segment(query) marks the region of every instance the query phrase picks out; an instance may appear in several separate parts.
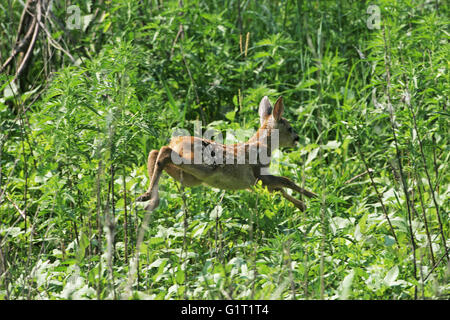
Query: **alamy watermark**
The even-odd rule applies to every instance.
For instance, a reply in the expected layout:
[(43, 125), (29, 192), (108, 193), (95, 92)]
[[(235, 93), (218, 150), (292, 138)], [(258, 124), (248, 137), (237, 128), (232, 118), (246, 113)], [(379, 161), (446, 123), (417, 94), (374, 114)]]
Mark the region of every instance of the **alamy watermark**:
[[(176, 165), (188, 164), (201, 165), (216, 167), (226, 165), (256, 165), (267, 169), (271, 163), (273, 153), (279, 146), (280, 138), (278, 129), (260, 129), (257, 131), (253, 130), (235, 129), (237, 130), (228, 129), (225, 134), (225, 139), (221, 131), (214, 129), (208, 129), (202, 132), (200, 121), (194, 121), (194, 135), (192, 136), (188, 130), (176, 128), (173, 132), (172, 139), (179, 139), (178, 144), (177, 152), (172, 151), (171, 156), (172, 162)], [(273, 168), (280, 164), (278, 161), (272, 161), (272, 171), (278, 171), (278, 168)], [(244, 138), (248, 141), (237, 141), (236, 137)], [(268, 170), (261, 170), (261, 174), (269, 174)]]
[[(85, 25), (89, 23), (91, 15), (82, 16), (80, 7), (76, 5), (72, 5), (67, 8), (67, 14), (66, 25), (67, 29), (71, 30), (80, 29), (84, 28)], [(366, 12), (369, 16), (366, 21), (367, 28), (371, 30), (376, 29), (380, 29), (380, 24), (381, 18), (380, 7), (377, 5), (368, 5)], [(52, 5), (53, 0), (51, 0), (49, 5)]]
[[(67, 7), (66, 14), (66, 28), (69, 30), (81, 30), (85, 31), (88, 26), (91, 22), (95, 15), (91, 13), (85, 14), (84, 15), (78, 5), (71, 5)], [(90, 2), (87, 2), (87, 12), (91, 12), (91, 6)]]
[(366, 11), (366, 13), (370, 15), (369, 16), (366, 21), (366, 26), (367, 24), (368, 29), (372, 30), (375, 29), (380, 29), (380, 24), (381, 18), (380, 9), (378, 5), (369, 5)]
[(67, 12), (68, 16), (66, 20), (66, 25), (67, 29), (72, 30), (77, 29), (81, 29), (82, 26), (81, 21), (81, 12), (80, 8), (76, 5), (72, 5), (67, 8)]

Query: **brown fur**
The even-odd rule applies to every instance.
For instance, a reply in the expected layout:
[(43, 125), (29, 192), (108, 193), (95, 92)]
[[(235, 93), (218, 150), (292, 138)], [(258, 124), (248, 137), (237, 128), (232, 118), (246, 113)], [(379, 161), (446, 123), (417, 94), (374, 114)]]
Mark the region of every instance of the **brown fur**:
[[(204, 184), (212, 187), (229, 190), (249, 189), (259, 180), (271, 191), (280, 191), (283, 196), (298, 208), (303, 211), (306, 207), (303, 202), (287, 194), (283, 188), (289, 188), (310, 197), (317, 197), (315, 194), (298, 186), (288, 178), (261, 174), (261, 169), (267, 168), (270, 164), (262, 164), (259, 158), (255, 164), (249, 163), (251, 149), (265, 150), (269, 157), (274, 148), (269, 144), (273, 129), (279, 129), (279, 147), (294, 147), (299, 137), (293, 130), (288, 121), (281, 117), (284, 109), (282, 98), (278, 99), (273, 110), (267, 97), (264, 97), (260, 104), (259, 110), (261, 126), (254, 136), (244, 143), (229, 145), (220, 144), (213, 141), (197, 137), (187, 136), (176, 137), (171, 140), (168, 146), (164, 146), (159, 150), (152, 150), (149, 154), (147, 166), (149, 176), (151, 180), (149, 189), (135, 201), (150, 201), (145, 209), (152, 210), (159, 205), (158, 188), (158, 181), (163, 171), (165, 171), (176, 180), (189, 187)], [(214, 163), (208, 164), (203, 161), (200, 165), (194, 163), (194, 147), (209, 148), (213, 154), (223, 153), (223, 163)], [(184, 161), (179, 164), (175, 164), (171, 157), (172, 152)], [(242, 153), (245, 157), (245, 164), (237, 163), (237, 155)], [(234, 163), (226, 162), (225, 155), (234, 155)]]

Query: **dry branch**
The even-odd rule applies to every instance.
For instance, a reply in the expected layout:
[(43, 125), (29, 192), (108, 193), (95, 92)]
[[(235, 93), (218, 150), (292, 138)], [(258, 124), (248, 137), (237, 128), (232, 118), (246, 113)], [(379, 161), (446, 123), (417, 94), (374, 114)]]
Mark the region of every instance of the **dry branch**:
[(16, 203), (7, 195), (9, 194), (5, 194), (6, 198), (16, 209), (25, 221), (26, 219), (25, 211), (20, 209)]
[(368, 168), (366, 171), (353, 177), (343, 183), (345, 184), (349, 184), (354, 181), (363, 176), (370, 173), (374, 172), (375, 171), (371, 168)]
[[(29, 44), (32, 35), (35, 27), (36, 20), (33, 18), (31, 24), (29, 23), (32, 16), (29, 9), (33, 2), (33, 0), (28, 0), (24, 7), (20, 20), (16, 38), (15, 46), (10, 56), (3, 64), (0, 69), (0, 72), (3, 72), (6, 67), (11, 63), (18, 54), (24, 52)], [(27, 30), (22, 40), (20, 40), (21, 36), (26, 28)], [(25, 26), (29, 24), (28, 30)]]
[(30, 44), (24, 57), (21, 62), (21, 63), (16, 72), (16, 74), (13, 81), (20, 77), (27, 66), (32, 54), (37, 38), (40, 29), (41, 13), (41, 1), (37, 0), (36, 7), (36, 14), (33, 21), (34, 29), (32, 38)]

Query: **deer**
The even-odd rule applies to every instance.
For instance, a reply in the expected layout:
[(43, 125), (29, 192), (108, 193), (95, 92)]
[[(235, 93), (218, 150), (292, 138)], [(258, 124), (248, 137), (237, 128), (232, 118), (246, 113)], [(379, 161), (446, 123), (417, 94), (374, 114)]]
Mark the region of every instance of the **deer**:
[[(159, 206), (158, 183), (163, 171), (167, 172), (171, 177), (180, 182), (183, 187), (191, 187), (203, 184), (215, 188), (226, 190), (252, 189), (259, 181), (271, 192), (280, 192), (283, 197), (289, 201), (297, 208), (302, 211), (307, 210), (304, 202), (289, 195), (284, 189), (287, 188), (311, 198), (316, 198), (316, 194), (299, 186), (287, 177), (271, 175), (268, 170), (270, 163), (270, 156), (275, 149), (284, 147), (293, 148), (299, 143), (299, 136), (287, 120), (282, 117), (284, 110), (283, 99), (280, 95), (273, 108), (268, 97), (264, 96), (260, 102), (258, 111), (260, 123), (260, 128), (247, 142), (232, 144), (224, 144), (200, 137), (190, 136), (181, 136), (173, 137), (167, 146), (149, 152), (147, 164), (148, 175), (150, 179), (150, 185), (146, 192), (137, 198), (137, 202), (150, 201), (145, 208), (148, 211), (152, 211)], [(210, 155), (201, 161), (195, 161), (195, 152)]]

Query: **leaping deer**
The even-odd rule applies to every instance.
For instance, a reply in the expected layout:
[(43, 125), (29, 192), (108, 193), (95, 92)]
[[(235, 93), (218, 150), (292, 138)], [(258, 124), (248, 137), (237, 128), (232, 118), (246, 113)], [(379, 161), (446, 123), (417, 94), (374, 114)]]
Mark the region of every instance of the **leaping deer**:
[[(146, 210), (153, 211), (159, 205), (158, 183), (163, 170), (184, 186), (190, 187), (202, 184), (221, 189), (229, 190), (250, 189), (259, 179), (271, 192), (280, 191), (282, 195), (299, 209), (303, 211), (307, 208), (303, 202), (287, 194), (283, 188), (288, 188), (310, 197), (318, 197), (315, 193), (305, 190), (286, 177), (267, 174), (272, 151), (278, 147), (294, 147), (298, 141), (299, 137), (287, 120), (282, 117), (284, 109), (283, 98), (279, 97), (273, 109), (267, 96), (261, 100), (259, 107), (260, 129), (247, 142), (230, 145), (221, 144), (211, 140), (190, 136), (181, 136), (172, 138), (168, 146), (164, 146), (159, 150), (153, 150), (149, 153), (147, 166), (149, 175), (151, 179), (149, 188), (146, 192), (136, 199), (136, 201), (149, 201)], [(195, 161), (195, 152), (208, 153), (211, 157), (199, 163)], [(264, 154), (268, 155), (268, 160), (262, 159)]]

